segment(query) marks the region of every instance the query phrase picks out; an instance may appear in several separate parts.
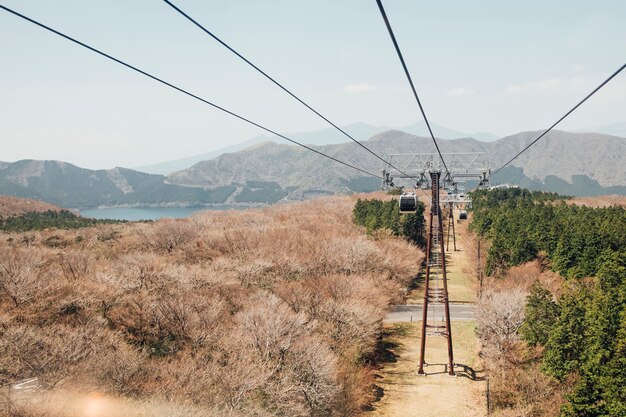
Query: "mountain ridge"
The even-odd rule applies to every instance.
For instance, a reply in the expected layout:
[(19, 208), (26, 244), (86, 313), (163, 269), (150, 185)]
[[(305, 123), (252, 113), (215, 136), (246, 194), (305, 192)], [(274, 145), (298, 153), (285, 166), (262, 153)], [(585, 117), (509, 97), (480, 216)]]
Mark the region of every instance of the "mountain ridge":
[(174, 203), (183, 204), (220, 204), (234, 191), (234, 187), (218, 187), (212, 190), (186, 187), (165, 183), (165, 176), (145, 173), (121, 167), (105, 170), (90, 170), (60, 161), (21, 160), (13, 163), (0, 164), (0, 194), (45, 201), (59, 206), (87, 208), (99, 206), (169, 204)]
[[(156, 174), (167, 175), (188, 168), (199, 162), (217, 157), (222, 154), (236, 152), (266, 141), (271, 141), (277, 143), (285, 143), (285, 140), (277, 136), (260, 135), (240, 143), (217, 149), (209, 152), (178, 159), (140, 166), (132, 169), (143, 172)], [(357, 140), (364, 140), (383, 132), (390, 130), (397, 130), (420, 136), (430, 136), (424, 121), (420, 121), (410, 125), (396, 129), (385, 126), (370, 125), (362, 122), (341, 126), (342, 129)], [(320, 146), (350, 142), (350, 139), (334, 128), (330, 127), (312, 131), (285, 133), (286, 136), (303, 144)], [(474, 137), (479, 140), (488, 141), (498, 140), (498, 136), (488, 132), (480, 132), (469, 134), (454, 130), (435, 123), (430, 123), (436, 138), (451, 139), (467, 137)]]
[[(556, 131), (549, 132), (542, 140), (513, 162), (512, 166), (521, 167), (524, 175), (533, 180), (542, 180), (551, 175), (571, 183), (573, 176), (582, 175), (596, 181), (603, 187), (626, 185), (626, 168), (622, 162), (626, 155), (626, 139), (607, 135)], [(200, 162), (189, 169), (174, 173), (168, 177), (168, 181), (175, 184), (199, 187), (223, 185), (231, 181), (241, 182), (247, 179), (267, 181), (271, 180), (283, 185), (311, 186), (311, 181), (305, 175), (310, 169), (312, 155), (290, 152), (292, 146), (267, 143), (253, 152), (245, 151), (234, 154), (223, 155), (213, 160)], [(494, 169), (500, 166), (530, 143), (540, 132), (520, 132), (493, 142), (482, 142), (472, 138), (463, 138), (451, 140), (439, 140), (441, 152), (484, 152), (490, 159)], [(388, 153), (399, 153), (436, 152), (431, 139), (412, 135), (398, 130), (390, 130), (376, 135), (365, 143), (374, 152), (384, 157)], [(365, 152), (357, 153), (356, 145), (348, 143), (317, 147), (322, 151), (344, 161), (374, 172), (380, 172), (380, 161)], [(329, 166), (328, 162), (316, 161), (325, 167), (317, 170), (315, 180), (331, 189), (340, 187), (337, 178), (353, 179), (361, 175), (341, 166)], [(298, 158), (301, 167), (298, 179), (294, 179), (293, 160), (297, 155), (304, 155), (304, 161)], [(283, 154), (282, 159), (276, 155)]]
[[(244, 204), (299, 200), (321, 195), (371, 191), (380, 187), (382, 180), (370, 177), (296, 146), (265, 141), (239, 151), (223, 154), (167, 176), (147, 173), (120, 167), (107, 170), (89, 170), (61, 161), (23, 160), (11, 163), (0, 161), (0, 194), (46, 201), (63, 207), (84, 208), (103, 206), (157, 206), (161, 205), (198, 206), (239, 203)], [(533, 188), (577, 195), (596, 195), (604, 193), (626, 194), (626, 138), (593, 133), (556, 131), (552, 131), (504, 170), (492, 178), (492, 183), (509, 182)], [(541, 132), (522, 132), (491, 142), (483, 142), (470, 137), (437, 141), (442, 152), (483, 152), (491, 161), (492, 170), (497, 168), (530, 143)], [(385, 159), (389, 153), (436, 153), (431, 138), (417, 136), (398, 130), (387, 130), (362, 143)], [(351, 142), (313, 147), (328, 155), (373, 173), (382, 170), (381, 161)]]

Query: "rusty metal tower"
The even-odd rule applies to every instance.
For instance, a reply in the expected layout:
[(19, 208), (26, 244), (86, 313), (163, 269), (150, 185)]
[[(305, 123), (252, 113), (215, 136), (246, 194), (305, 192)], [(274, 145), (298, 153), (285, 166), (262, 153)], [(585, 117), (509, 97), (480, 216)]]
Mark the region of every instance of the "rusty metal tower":
[[(431, 203), (427, 239), (423, 310), (420, 352), (420, 359), (418, 373), (424, 375), (426, 339), (429, 335), (442, 336), (447, 339), (448, 355), (448, 362), (447, 367), (449, 375), (454, 375), (454, 364), (450, 318), (445, 255), (442, 212), (440, 204), (440, 187), (441, 171), (431, 170), (430, 174), (431, 194)], [(445, 320), (443, 324), (434, 320), (428, 320), (429, 306), (433, 306), (435, 311), (438, 307), (443, 308)]]
[[(430, 189), (430, 197), (431, 201), (428, 225), (422, 325), (421, 332), (420, 358), (418, 374), (424, 375), (427, 336), (443, 336), (447, 341), (448, 357), (447, 370), (449, 375), (455, 375), (446, 268), (443, 213), (442, 203), (451, 208), (449, 215), (453, 216), (452, 208), (471, 205), (471, 199), (464, 193), (461, 185), (467, 180), (477, 181), (479, 188), (489, 185), (490, 171), (488, 162), (484, 160), (482, 153), (444, 153), (448, 162), (447, 169), (444, 173), (440, 155), (432, 153), (418, 153), (414, 154), (398, 154), (388, 155), (389, 164), (383, 170), (383, 187), (391, 185), (398, 186), (400, 181), (411, 181), (415, 187), (424, 190)], [(448, 216), (448, 244), (451, 225), (456, 251), (456, 239), (454, 233), (454, 219)], [(443, 321), (437, 321), (439, 309), (443, 310)], [(446, 188), (446, 195), (440, 196), (441, 187)], [(393, 160), (396, 166), (402, 167), (402, 172), (390, 164)]]

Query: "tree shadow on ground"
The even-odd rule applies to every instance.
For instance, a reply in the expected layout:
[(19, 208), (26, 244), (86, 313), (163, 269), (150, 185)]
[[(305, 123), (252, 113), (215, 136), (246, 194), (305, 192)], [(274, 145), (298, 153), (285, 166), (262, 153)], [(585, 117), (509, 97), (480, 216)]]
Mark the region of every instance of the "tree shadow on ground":
[[(387, 364), (397, 362), (403, 348), (401, 344), (394, 340), (397, 336), (404, 336), (408, 334), (409, 330), (406, 323), (395, 323), (382, 331), (377, 341), (376, 347), (373, 353), (364, 359), (366, 363), (368, 363), (378, 370), (382, 369)], [(385, 394), (385, 389), (373, 382), (372, 387), (373, 399), (371, 403), (364, 406), (363, 411), (370, 411), (374, 410), (374, 403), (379, 401)], [(374, 373), (374, 379), (380, 379), (384, 377), (378, 373)]]

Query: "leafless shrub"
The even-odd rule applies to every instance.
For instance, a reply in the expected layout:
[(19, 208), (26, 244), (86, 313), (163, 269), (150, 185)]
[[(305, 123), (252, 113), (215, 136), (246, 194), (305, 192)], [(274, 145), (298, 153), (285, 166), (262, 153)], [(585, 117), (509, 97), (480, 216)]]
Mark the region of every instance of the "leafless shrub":
[(237, 315), (235, 332), (228, 342), (228, 370), (234, 371), (235, 379), (228, 375), (223, 376), (221, 387), (227, 405), (232, 409), (236, 409), (254, 393), (262, 393), (263, 397), (270, 398), (273, 405), (282, 414), (286, 413), (292, 416), (305, 416), (314, 415), (322, 410), (329, 411), (331, 404), (335, 401), (338, 390), (336, 382), (336, 358), (330, 349), (318, 339), (307, 337), (309, 324), (304, 315), (295, 313), (277, 298), (271, 295), (258, 294), (246, 309)]
[(98, 384), (100, 388), (112, 393), (119, 394), (135, 394), (140, 392), (140, 388), (144, 381), (144, 374), (145, 370), (144, 363), (146, 358), (145, 354), (126, 344), (119, 340), (113, 339), (103, 347), (99, 355), (92, 358), (90, 365), (90, 373)]
[(53, 387), (70, 374), (102, 344), (105, 336), (101, 328), (91, 326), (74, 328), (61, 325), (48, 326), (43, 328), (22, 325), (9, 327), (0, 331), (0, 369), (2, 369), (3, 378), (11, 382), (30, 377), (37, 377), (40, 384), (46, 387)]
[(162, 260), (156, 254), (142, 252), (134, 252), (121, 256), (115, 268), (115, 272), (124, 283), (123, 285), (131, 289), (156, 289), (161, 288), (166, 285), (169, 281), (168, 277), (162, 273), (165, 267)]
[(59, 254), (58, 258), (58, 262), (62, 269), (64, 276), (70, 281), (75, 281), (86, 276), (93, 264), (95, 257), (93, 253), (87, 250), (67, 250)]
[(21, 245), (26, 247), (30, 247), (34, 244), (36, 240), (36, 236), (34, 234), (26, 233), (27, 234), (23, 234), (19, 240), (19, 241)]
[(86, 288), (88, 292), (86, 296), (91, 304), (96, 306), (96, 310), (100, 313), (103, 318), (108, 319), (109, 313), (120, 301), (123, 295), (134, 288), (132, 284), (130, 285), (118, 275), (111, 271), (97, 271), (91, 278), (93, 284)]
[(159, 300), (156, 306), (158, 325), (162, 330), (172, 335), (177, 339), (190, 344), (194, 348), (202, 347), (217, 339), (217, 332), (221, 323), (221, 316), (225, 313), (226, 305), (219, 297), (211, 297), (204, 294), (185, 293), (179, 295), (167, 296)]
[(39, 279), (38, 274), (38, 269), (43, 265), (43, 260), (39, 253), (33, 250), (2, 248), (0, 251), (0, 291), (12, 301), (15, 307), (19, 307), (22, 304), (33, 299), (36, 294), (47, 286), (46, 282)]
[(304, 332), (307, 321), (306, 316), (292, 312), (282, 301), (273, 295), (260, 293), (248, 302), (248, 307), (237, 316), (237, 322), (240, 326), (242, 342), (253, 349), (261, 360), (268, 363), (280, 359), (281, 353), (289, 349), (296, 338)]
[(166, 264), (161, 274), (167, 278), (168, 282), (176, 283), (176, 286), (184, 290), (195, 289), (206, 287), (211, 287), (220, 284), (224, 284), (229, 282), (222, 270), (218, 275), (213, 266), (217, 261), (206, 263), (180, 264)]
[(374, 242), (368, 240), (363, 236), (351, 239), (340, 237), (327, 241), (323, 249), (324, 262), (322, 265), (326, 273), (337, 273), (354, 274), (366, 271), (379, 271), (383, 262), (383, 257)]
[(337, 402), (339, 389), (337, 382), (337, 359), (328, 346), (316, 338), (302, 338), (297, 341), (286, 355), (284, 367), (271, 380), (263, 390), (271, 399), (276, 408), (285, 414), (304, 417), (312, 415), (327, 414), (331, 412), (333, 404)]
[(191, 241), (197, 237), (199, 232), (195, 224), (189, 221), (168, 219), (157, 222), (150, 231), (148, 237), (148, 243), (152, 248), (170, 253), (177, 248)]
[(241, 284), (248, 287), (253, 286), (266, 289), (270, 288), (272, 284), (277, 277), (277, 275), (274, 271), (274, 265), (271, 261), (260, 259), (253, 259), (248, 262), (236, 266), (236, 270), (237, 278)]
[(524, 318), (524, 305), (529, 286), (537, 279), (547, 280), (552, 288), (560, 288), (560, 283), (551, 272), (543, 271), (539, 262), (530, 262), (510, 269), (503, 278), (486, 278), (483, 294), (478, 303), (476, 311), (478, 324), (478, 331), (482, 344), (481, 354), (490, 380), (492, 406), (496, 409), (495, 416), (513, 416), (534, 417), (558, 415), (563, 401), (563, 393), (568, 390), (567, 384), (559, 384), (552, 378), (545, 375), (540, 369), (541, 347), (531, 347), (519, 340), (518, 329)]

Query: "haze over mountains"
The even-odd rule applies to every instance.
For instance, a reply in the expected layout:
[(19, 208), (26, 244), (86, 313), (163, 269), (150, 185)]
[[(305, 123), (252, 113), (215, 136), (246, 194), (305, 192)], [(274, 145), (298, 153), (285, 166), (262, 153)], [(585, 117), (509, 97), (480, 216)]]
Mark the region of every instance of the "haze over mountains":
[[(190, 167), (199, 162), (209, 160), (225, 153), (235, 152), (263, 142), (271, 141), (280, 144), (286, 144), (285, 140), (277, 136), (261, 135), (241, 143), (229, 146), (210, 152), (179, 159), (142, 166), (133, 169), (148, 173), (167, 175)], [(288, 137), (304, 144), (320, 146), (350, 142), (350, 139), (334, 128), (330, 127), (319, 130), (306, 132), (299, 132), (284, 134)], [(484, 141), (492, 141), (498, 139), (497, 135), (486, 132), (480, 132), (469, 134), (450, 129), (432, 122), (431, 126), (437, 138), (448, 139), (453, 139), (469, 137)], [(354, 123), (341, 128), (357, 140), (366, 140), (380, 133), (394, 129), (387, 126), (376, 126), (363, 123)], [(408, 126), (396, 129), (401, 131), (419, 136), (430, 136), (425, 122), (421, 121)]]
[(616, 136), (622, 137), (626, 137), (626, 122), (620, 122), (618, 123), (614, 123), (606, 125), (589, 127), (582, 129), (576, 130), (579, 132), (590, 132), (601, 133)]
[[(264, 141), (240, 150), (223, 154), (167, 176), (146, 173), (124, 168), (105, 170), (87, 170), (64, 162), (24, 160), (12, 163), (0, 162), (0, 194), (38, 199), (62, 206), (82, 208), (105, 206), (183, 206), (242, 203), (273, 203), (285, 200), (299, 200), (318, 195), (370, 191), (380, 187), (380, 180), (362, 174), (297, 146)], [(626, 194), (626, 138), (604, 134), (552, 131), (509, 166), (492, 179), (493, 183), (511, 183), (534, 189), (542, 189), (573, 195)], [(504, 163), (534, 139), (540, 132), (524, 132), (490, 142), (484, 142), (471, 138), (439, 140), (441, 152), (484, 152), (494, 168)], [(367, 146), (382, 156), (392, 153), (435, 152), (431, 139), (397, 130), (387, 130), (367, 140)], [(381, 162), (351, 142), (318, 146), (322, 152), (376, 174), (383, 168)], [(364, 124), (363, 130), (371, 128)]]

